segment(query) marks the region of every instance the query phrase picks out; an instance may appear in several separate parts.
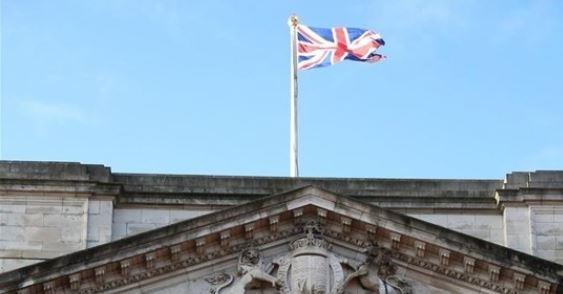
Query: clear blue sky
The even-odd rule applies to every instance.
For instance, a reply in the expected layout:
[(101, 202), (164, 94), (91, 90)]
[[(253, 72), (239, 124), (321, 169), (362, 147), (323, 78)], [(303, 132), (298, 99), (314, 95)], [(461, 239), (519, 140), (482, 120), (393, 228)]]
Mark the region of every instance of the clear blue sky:
[(1, 96), (2, 100), (1, 135), (2, 159), (19, 160), (70, 161), (105, 164), (120, 172), (146, 172), (288, 176), (289, 83), (288, 16), (294, 11), (306, 25), (318, 26), (348, 26), (374, 29), (382, 34), (387, 44), (381, 51), (390, 59), (375, 65), (350, 62), (300, 73), (300, 160), (302, 176), (444, 178), (502, 178), (507, 171), (563, 168), (563, 1), (451, 1), (447, 0), (347, 1), (335, 6), (322, 1), (158, 1), (127, 0), (67, 1), (57, 0), (33, 1), (1, 0)]

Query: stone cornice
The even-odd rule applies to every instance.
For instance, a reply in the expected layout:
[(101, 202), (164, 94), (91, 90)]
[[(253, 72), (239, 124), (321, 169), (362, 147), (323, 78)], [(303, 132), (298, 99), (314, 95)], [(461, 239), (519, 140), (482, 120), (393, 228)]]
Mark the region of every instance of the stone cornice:
[(16, 196), (20, 195), (45, 197), (50, 195), (57, 196), (64, 196), (66, 195), (92, 197), (90, 196), (107, 196), (118, 197), (121, 193), (122, 188), (120, 184), (98, 182), (84, 181), (41, 180), (7, 179), (0, 178), (0, 196)]
[(102, 193), (119, 194), (115, 205), (160, 205), (164, 206), (179, 205), (204, 205), (222, 207), (238, 205), (259, 199), (266, 196), (308, 185), (312, 185), (388, 208), (399, 209), (405, 208), (414, 209), (496, 209), (494, 191), (502, 186), (502, 180), (409, 179), (324, 178), (299, 178), (240, 176), (175, 175), (163, 174), (137, 174), (115, 173), (108, 167), (100, 165), (58, 162), (40, 162), (0, 161), (0, 186), (0, 190), (23, 191), (44, 188), (48, 191), (63, 191), (75, 189), (82, 193)]
[(502, 187), (495, 192), (495, 198), (498, 204), (502, 206), (524, 204), (530, 202), (550, 202), (556, 204), (563, 205), (563, 171), (537, 171), (533, 172), (514, 172), (507, 175)]

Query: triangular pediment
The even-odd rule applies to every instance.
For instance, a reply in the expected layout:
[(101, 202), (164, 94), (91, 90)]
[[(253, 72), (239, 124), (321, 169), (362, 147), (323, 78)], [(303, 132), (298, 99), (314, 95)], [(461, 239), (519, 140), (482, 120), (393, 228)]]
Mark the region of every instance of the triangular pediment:
[[(401, 214), (311, 186), (307, 186), (245, 204), (60, 257), (0, 275), (0, 288), (38, 293), (49, 290), (103, 291), (126, 292), (137, 287), (144, 287), (156, 293), (168, 284), (184, 289), (199, 289), (195, 293), (238, 293), (235, 289), (246, 273), (253, 271), (262, 278), (252, 278), (244, 287), (256, 293), (297, 293), (299, 287), (311, 290), (314, 285), (325, 287), (326, 293), (337, 293), (341, 287), (352, 287), (356, 293), (370, 293), (374, 291), (360, 279), (379, 281), (378, 288), (387, 278), (391, 286), (400, 282), (404, 289), (426, 287), (424, 291), (514, 293), (529, 291), (551, 293), (558, 289), (563, 273), (563, 266)], [(319, 262), (316, 266), (321, 272), (324, 266), (331, 271), (326, 281), (316, 281), (315, 274), (305, 267), (299, 268), (294, 256), (315, 256), (315, 246), (320, 247), (318, 256), (325, 256), (326, 260), (312, 257), (305, 262)], [(242, 261), (250, 249), (259, 256), (260, 265), (252, 263), (245, 268)], [(308, 278), (302, 283), (292, 278), (290, 269), (303, 271)], [(298, 251), (301, 243), (311, 247)], [(381, 272), (386, 266), (391, 267), (387, 274)], [(268, 280), (275, 286), (268, 287)]]

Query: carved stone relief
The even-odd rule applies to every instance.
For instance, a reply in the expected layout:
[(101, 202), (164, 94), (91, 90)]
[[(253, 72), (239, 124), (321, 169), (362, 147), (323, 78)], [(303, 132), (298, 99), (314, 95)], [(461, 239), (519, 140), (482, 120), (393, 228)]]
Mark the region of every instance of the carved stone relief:
[(396, 275), (397, 271), (397, 267), (391, 263), (391, 251), (374, 243), (366, 249), (366, 260), (358, 266), (354, 272), (346, 276), (345, 280), (338, 286), (336, 293), (339, 294), (344, 294), (349, 283), (354, 279), (358, 279), (361, 286), (366, 289), (379, 293), (386, 293), (390, 294), (395, 293), (408, 294), (413, 293), (410, 284)]
[(240, 294), (245, 293), (245, 291), (249, 285), (254, 282), (265, 282), (269, 284), (274, 288), (277, 288), (281, 285), (278, 279), (270, 274), (272, 268), (272, 264), (265, 266), (262, 260), (260, 252), (253, 246), (242, 251), (240, 255), (239, 255), (236, 278), (234, 275), (223, 273), (206, 278), (206, 281), (213, 285), (210, 292), (214, 294)]
[(334, 293), (338, 284), (342, 282), (343, 278), (343, 270), (337, 257), (330, 252), (331, 244), (322, 237), (322, 227), (317, 223), (312, 222), (304, 225), (305, 237), (297, 239), (290, 243), (290, 253), (286, 256), (282, 257), (275, 261), (279, 267), (277, 276), (282, 285), (281, 292), (288, 294), (325, 294)]
[[(374, 243), (365, 249), (365, 261), (354, 263), (341, 258), (332, 252), (332, 245), (323, 237), (323, 228), (317, 222), (310, 222), (303, 225), (303, 235), (289, 243), (290, 252), (271, 263), (264, 263), (260, 253), (256, 248), (252, 247), (243, 250), (239, 256), (237, 274), (218, 273), (205, 279), (212, 285), (211, 294), (242, 294), (253, 285), (261, 283), (271, 289), (278, 289), (280, 293), (289, 294), (344, 294), (352, 281), (365, 291), (371, 293), (384, 293), (391, 294), (395, 293), (408, 294), (413, 293), (409, 284), (398, 276), (396, 266), (391, 263), (391, 251)], [(345, 274), (343, 264), (347, 265), (352, 270)], [(277, 267), (277, 274), (273, 275), (274, 267)]]

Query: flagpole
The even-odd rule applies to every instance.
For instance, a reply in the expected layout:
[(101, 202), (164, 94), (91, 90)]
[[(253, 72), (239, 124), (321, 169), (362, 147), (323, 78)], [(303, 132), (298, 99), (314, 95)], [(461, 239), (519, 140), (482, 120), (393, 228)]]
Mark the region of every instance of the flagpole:
[(298, 97), (297, 63), (297, 34), (296, 30), (299, 22), (297, 17), (295, 15), (291, 15), (288, 20), (288, 24), (290, 28), (290, 50), (291, 54), (290, 71), (290, 147), (290, 177), (299, 177), (298, 160), (298, 119), (297, 115)]

